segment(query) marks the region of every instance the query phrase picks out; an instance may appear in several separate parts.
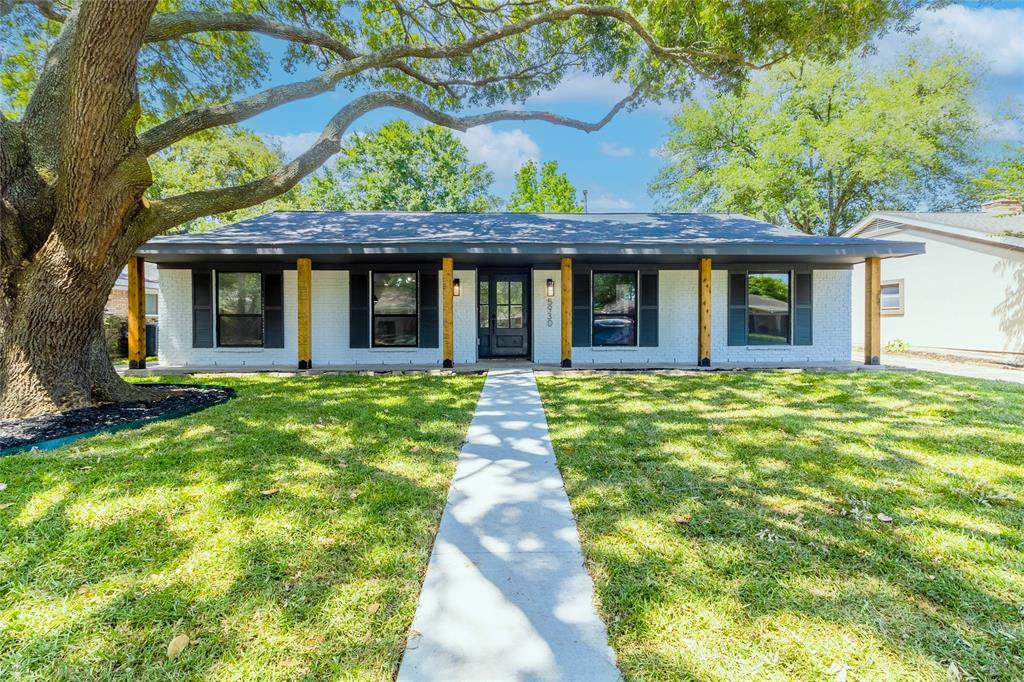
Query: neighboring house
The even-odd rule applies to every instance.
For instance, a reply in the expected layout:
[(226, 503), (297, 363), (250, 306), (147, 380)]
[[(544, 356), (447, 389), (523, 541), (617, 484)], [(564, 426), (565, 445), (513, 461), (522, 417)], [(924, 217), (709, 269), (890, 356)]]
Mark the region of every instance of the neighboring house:
[(140, 248), (136, 256), (159, 264), (162, 367), (255, 367), (473, 363), (485, 358), (518, 358), (544, 364), (666, 364), (849, 362), (851, 349), (851, 278), (853, 266), (867, 258), (891, 258), (922, 253), (922, 246), (891, 241), (813, 236), (732, 214), (510, 214), (275, 212), (212, 231), (159, 237)]
[[(159, 275), (156, 264), (145, 263), (145, 332), (146, 344), (145, 355), (156, 355), (158, 346)], [(127, 325), (129, 307), (129, 299), (128, 295), (129, 283), (128, 271), (126, 267), (119, 275), (105, 305), (104, 313), (107, 318), (115, 317)], [(111, 351), (116, 355), (125, 354), (127, 346), (127, 328), (122, 326), (119, 331), (111, 332), (120, 335), (119, 343), (115, 338), (114, 343), (118, 348)]]
[[(112, 315), (127, 319), (128, 313), (128, 272), (125, 268), (116, 280), (105, 307), (104, 312), (108, 316)], [(152, 263), (147, 263), (145, 269), (145, 313), (148, 323), (156, 324), (158, 317), (159, 279), (157, 266)]]
[[(903, 242), (913, 241), (926, 245), (926, 254), (920, 257), (887, 262), (882, 269), (882, 342), (904, 341), (914, 348), (1024, 354), (1024, 219), (1019, 201), (997, 200), (985, 204), (980, 212), (923, 213), (911, 212), (873, 212), (845, 235)], [(854, 337), (863, 327), (863, 279), (854, 275)]]

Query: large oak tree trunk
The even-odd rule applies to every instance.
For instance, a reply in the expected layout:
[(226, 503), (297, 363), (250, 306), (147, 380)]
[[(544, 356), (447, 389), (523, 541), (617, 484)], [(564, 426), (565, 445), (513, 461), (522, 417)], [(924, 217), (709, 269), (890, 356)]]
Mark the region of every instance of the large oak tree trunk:
[(115, 372), (106, 351), (102, 331), (103, 308), (120, 267), (114, 263), (99, 272), (85, 274), (84, 267), (56, 244), (49, 244), (7, 282), (0, 298), (0, 418), (20, 417), (87, 406), (102, 402), (144, 398), (152, 393), (146, 389), (127, 384)]
[(20, 123), (0, 119), (0, 418), (26, 416), (148, 395), (148, 389), (130, 386), (117, 376), (105, 352), (101, 328), (104, 304), (120, 270), (144, 238), (135, 223), (146, 208), (142, 195), (153, 179), (135, 133), (139, 112), (136, 76), (137, 53), (156, 0), (122, 2), (83, 0), (69, 15), (48, 58), (38, 86)]

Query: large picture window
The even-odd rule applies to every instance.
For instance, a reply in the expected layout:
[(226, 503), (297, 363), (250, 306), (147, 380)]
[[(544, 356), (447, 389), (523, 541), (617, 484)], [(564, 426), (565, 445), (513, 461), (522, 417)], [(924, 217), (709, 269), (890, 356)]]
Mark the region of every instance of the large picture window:
[(373, 314), (373, 346), (378, 347), (417, 347), (418, 316), (417, 312), (418, 289), (416, 272), (406, 273), (374, 273), (372, 298)]
[(263, 304), (262, 277), (260, 273), (246, 272), (217, 272), (217, 340), (219, 346), (230, 347), (259, 347), (263, 345)]
[(760, 273), (750, 272), (747, 279), (748, 316), (747, 343), (751, 345), (782, 345), (789, 344), (791, 339), (791, 314), (790, 299), (791, 285), (789, 273)]
[(637, 274), (633, 272), (595, 272), (593, 276), (592, 289), (592, 317), (593, 321), (592, 344), (596, 346), (632, 346), (637, 344)]

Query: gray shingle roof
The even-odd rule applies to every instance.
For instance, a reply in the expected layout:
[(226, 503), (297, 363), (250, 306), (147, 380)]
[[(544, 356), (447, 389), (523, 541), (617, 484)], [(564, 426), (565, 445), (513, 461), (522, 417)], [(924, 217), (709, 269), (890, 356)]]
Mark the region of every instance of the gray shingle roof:
[(386, 251), (393, 253), (482, 253), (490, 251), (548, 254), (572, 252), (595, 254), (649, 253), (654, 254), (811, 255), (842, 255), (849, 258), (867, 255), (907, 255), (920, 252), (917, 246), (888, 241), (809, 235), (737, 214), (671, 213), (568, 214), (279, 211), (236, 223), (210, 232), (163, 236), (150, 241), (138, 251), (143, 256), (178, 254), (282, 255), (297, 253), (368, 253)]
[(982, 212), (922, 212), (880, 211), (875, 213), (878, 217), (887, 218), (897, 222), (902, 218), (917, 220), (958, 228), (988, 235), (1000, 235), (1009, 232), (1024, 232), (1024, 215), (999, 215)]

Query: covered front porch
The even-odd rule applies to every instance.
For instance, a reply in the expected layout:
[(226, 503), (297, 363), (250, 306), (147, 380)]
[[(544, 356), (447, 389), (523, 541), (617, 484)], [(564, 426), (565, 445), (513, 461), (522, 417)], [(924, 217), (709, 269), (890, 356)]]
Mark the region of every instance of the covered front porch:
[[(641, 368), (776, 368), (847, 365), (842, 348), (828, 356), (815, 351), (814, 325), (831, 328), (848, 307), (836, 303), (848, 294), (849, 267), (843, 264), (743, 262), (732, 258), (719, 265), (711, 258), (603, 263), (564, 257), (552, 263), (467, 262), (443, 255), (436, 263), (347, 263), (301, 256), (292, 262), (190, 262), (189, 266), (161, 263), (162, 280), (174, 282), (163, 268), (191, 277), (191, 345), (211, 345), (211, 352), (191, 354), (185, 361), (161, 358), (153, 369), (161, 372), (326, 370), (421, 371), (441, 368), (486, 369), (492, 361), (515, 360), (541, 368), (582, 366), (592, 370)], [(243, 271), (286, 273), (274, 286), (260, 292), (262, 334), (279, 339), (274, 355), (245, 353), (243, 348), (221, 348), (213, 338), (220, 327), (215, 311), (217, 273)], [(398, 354), (399, 348), (376, 348), (379, 324), (401, 322), (401, 315), (375, 316), (379, 297), (373, 273), (393, 273), (405, 269), (422, 274), (413, 285), (416, 319), (410, 321), (419, 345), (438, 349), (433, 357), (418, 353)], [(786, 337), (780, 346), (753, 341), (750, 293), (734, 291), (737, 273), (745, 284), (748, 271), (772, 271), (794, 290), (781, 305)], [(129, 265), (129, 369), (147, 370), (145, 351), (143, 257), (136, 256)], [(864, 365), (878, 365), (880, 350), (880, 257), (867, 257), (865, 275)], [(596, 315), (595, 280), (603, 275), (624, 280), (631, 309), (614, 315)], [(628, 324), (626, 342), (599, 343), (600, 324)], [(358, 359), (342, 353), (313, 355), (317, 345), (359, 347), (367, 349)], [(320, 318), (347, 307), (348, 340), (339, 337), (336, 320)], [(196, 272), (212, 278), (202, 293), (195, 289)], [(211, 335), (209, 343), (195, 343), (200, 326)], [(163, 325), (170, 345), (174, 326), (168, 314)], [(801, 342), (810, 348), (801, 354), (787, 353)], [(269, 331), (271, 314), (280, 317), (276, 331)], [(357, 329), (357, 312), (364, 312), (364, 329)], [(167, 306), (174, 307), (174, 293), (168, 290)], [(831, 331), (833, 346), (843, 333)], [(816, 297), (817, 318), (810, 312)], [(741, 328), (741, 339), (736, 343), (736, 328)]]

